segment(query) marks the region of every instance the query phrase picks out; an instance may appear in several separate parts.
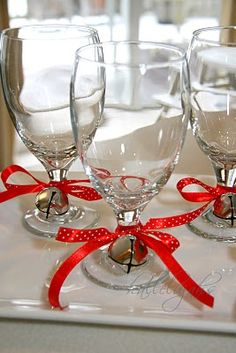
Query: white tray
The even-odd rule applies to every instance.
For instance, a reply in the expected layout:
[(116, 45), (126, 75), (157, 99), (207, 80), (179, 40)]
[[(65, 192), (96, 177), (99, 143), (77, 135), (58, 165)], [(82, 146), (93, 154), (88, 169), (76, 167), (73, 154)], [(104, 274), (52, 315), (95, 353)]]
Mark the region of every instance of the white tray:
[[(172, 279), (166, 284), (161, 284), (156, 287), (139, 292), (117, 291), (101, 288), (90, 282), (85, 278), (79, 267), (76, 267), (66, 281), (61, 294), (61, 301), (70, 305), (64, 311), (52, 310), (49, 306), (47, 299), (47, 288), (45, 284), (57, 261), (65, 256), (79, 245), (66, 245), (32, 236), (22, 225), (22, 215), (28, 208), (33, 206), (34, 195), (26, 195), (0, 204), (0, 317), (11, 318), (25, 318), (47, 320), (82, 322), (90, 323), (147, 327), (157, 327), (177, 329), (236, 333), (236, 244), (223, 244), (203, 239), (193, 234), (184, 226), (170, 230), (181, 241), (181, 247), (175, 252), (175, 256), (193, 278), (206, 289), (212, 292), (215, 298), (215, 305), (213, 309), (201, 305), (189, 295)], [(184, 201), (175, 189), (176, 181), (180, 179), (183, 175), (173, 175), (163, 191), (152, 201), (143, 214), (144, 221), (151, 217), (158, 217), (174, 215), (198, 207), (198, 204), (191, 204)], [(112, 212), (103, 201), (88, 203), (102, 214), (100, 225), (113, 229), (115, 224)], [(214, 185), (212, 178), (209, 182)], [(200, 180), (207, 181), (206, 177)]]

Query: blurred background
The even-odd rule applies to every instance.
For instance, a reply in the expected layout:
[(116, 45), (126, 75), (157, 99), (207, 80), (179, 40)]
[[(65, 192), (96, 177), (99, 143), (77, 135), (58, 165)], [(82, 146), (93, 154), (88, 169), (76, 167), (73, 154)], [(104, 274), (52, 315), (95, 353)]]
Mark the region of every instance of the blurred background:
[[(38, 23), (60, 23), (87, 24), (97, 28), (101, 41), (112, 40), (123, 40), (136, 39), (167, 42), (186, 48), (194, 30), (208, 26), (236, 24), (236, 0), (65, 0), (0, 0), (0, 30), (5, 28)], [(43, 169), (37, 159), (27, 151), (14, 130), (7, 112), (0, 87), (0, 170), (12, 163), (19, 164), (25, 168), (38, 170)], [(76, 163), (73, 169), (78, 169)]]

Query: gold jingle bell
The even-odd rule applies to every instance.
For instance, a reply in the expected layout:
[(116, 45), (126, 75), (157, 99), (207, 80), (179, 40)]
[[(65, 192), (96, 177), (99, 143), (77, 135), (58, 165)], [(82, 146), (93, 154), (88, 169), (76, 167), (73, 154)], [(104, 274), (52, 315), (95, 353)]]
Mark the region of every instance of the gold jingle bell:
[(108, 253), (110, 258), (117, 263), (122, 266), (126, 273), (129, 273), (132, 269), (145, 263), (147, 259), (148, 251), (146, 246), (138, 239), (135, 236), (129, 235), (127, 236), (123, 236), (117, 239), (109, 246)]
[(233, 227), (236, 223), (236, 194), (230, 193), (225, 193), (227, 194), (223, 194), (220, 198), (215, 201), (214, 205), (214, 209), (213, 211), (214, 215), (224, 220)]
[(43, 190), (37, 194), (35, 203), (37, 208), (42, 212), (46, 214), (46, 218), (48, 218), (50, 214), (51, 215), (62, 215), (66, 213), (68, 211), (69, 207), (69, 203), (67, 195), (59, 189), (55, 187), (48, 187)]

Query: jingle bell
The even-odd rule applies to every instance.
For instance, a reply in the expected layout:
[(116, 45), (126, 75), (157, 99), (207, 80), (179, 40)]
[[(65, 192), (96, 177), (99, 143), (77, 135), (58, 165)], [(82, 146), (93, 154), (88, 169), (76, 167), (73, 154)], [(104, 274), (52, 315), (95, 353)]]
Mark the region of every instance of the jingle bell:
[(47, 214), (47, 219), (49, 215), (62, 215), (66, 213), (68, 211), (69, 207), (69, 203), (67, 195), (57, 188), (55, 187), (48, 187), (43, 190), (37, 194), (35, 203), (37, 208), (42, 212)]
[(214, 215), (220, 218), (225, 220), (228, 223), (233, 226), (236, 219), (236, 195), (232, 193), (226, 193), (216, 200), (214, 204), (214, 209), (213, 211)]
[(112, 260), (119, 264), (124, 269), (126, 273), (130, 272), (132, 268), (139, 266), (145, 263), (147, 259), (148, 251), (146, 246), (139, 240), (134, 236), (130, 235), (128, 236), (124, 236), (117, 239), (111, 244), (108, 250), (109, 256)]

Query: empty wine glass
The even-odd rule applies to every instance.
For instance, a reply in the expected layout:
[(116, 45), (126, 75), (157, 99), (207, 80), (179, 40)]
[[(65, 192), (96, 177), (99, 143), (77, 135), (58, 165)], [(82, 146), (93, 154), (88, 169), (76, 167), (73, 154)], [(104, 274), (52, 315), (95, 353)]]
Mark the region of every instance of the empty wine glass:
[(155, 43), (136, 41), (138, 42), (110, 42), (86, 46), (77, 50), (71, 88), (71, 104), (72, 124), (78, 151), (86, 172), (94, 186), (114, 211), (118, 225), (127, 229), (127, 235), (118, 239), (107, 248), (95, 252), (87, 257), (82, 267), (87, 276), (96, 283), (108, 288), (119, 289), (133, 288), (137, 286), (150, 286), (166, 277), (168, 271), (162, 267), (154, 255), (129, 232), (130, 226), (139, 225), (141, 213), (153, 197), (157, 195), (168, 180), (178, 160), (184, 140), (188, 118), (188, 85), (187, 66), (184, 52), (176, 47)]
[[(1, 67), (1, 73), (6, 103), (13, 123), (21, 139), (29, 150), (35, 155), (45, 168), (51, 181), (56, 182), (65, 180), (70, 166), (77, 157), (77, 152), (73, 137), (70, 118), (69, 96), (70, 78), (76, 49), (87, 44), (99, 42), (97, 31), (86, 26), (66, 25), (50, 25), (44, 24), (7, 29), (2, 34)], [(67, 224), (82, 228), (95, 224), (97, 220), (97, 213), (93, 210), (82, 206), (68, 205), (68, 197), (57, 190), (47, 189), (38, 195), (36, 202), (39, 208), (28, 211), (24, 217), (25, 223), (31, 231), (41, 236), (52, 237), (56, 234), (59, 225)], [(50, 208), (53, 197), (55, 202), (54, 207)]]
[[(217, 184), (223, 187), (236, 188), (236, 182), (236, 73), (236, 27), (213, 27), (211, 28), (206, 28), (195, 31), (190, 45), (188, 54), (190, 72), (191, 92), (191, 123), (193, 132), (197, 142), (201, 149), (209, 158), (216, 176)], [(206, 238), (213, 239), (219, 241), (232, 242), (236, 242), (236, 195), (229, 190), (203, 213), (201, 217), (198, 218), (189, 224), (190, 228), (197, 234)]]

